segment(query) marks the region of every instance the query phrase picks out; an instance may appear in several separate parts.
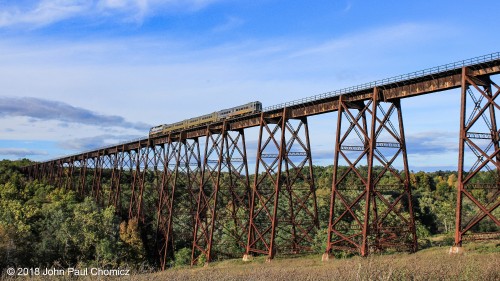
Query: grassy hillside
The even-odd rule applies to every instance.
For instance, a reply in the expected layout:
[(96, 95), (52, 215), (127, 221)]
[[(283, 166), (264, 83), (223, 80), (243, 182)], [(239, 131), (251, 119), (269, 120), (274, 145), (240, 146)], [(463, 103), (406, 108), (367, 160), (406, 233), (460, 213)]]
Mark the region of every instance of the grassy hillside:
[[(163, 272), (136, 274), (119, 279), (138, 281), (149, 280), (288, 280), (465, 280), (479, 280), (483, 281), (500, 280), (500, 241), (470, 243), (465, 246), (465, 253), (461, 255), (448, 255), (449, 246), (428, 248), (413, 254), (398, 253), (381, 255), (373, 255), (367, 258), (355, 257), (322, 262), (320, 255), (315, 255), (298, 257), (278, 258), (269, 263), (265, 261), (264, 257), (258, 257), (250, 262), (243, 262), (239, 259), (212, 263), (208, 266), (202, 267), (176, 267)], [(33, 280), (95, 280), (96, 276), (77, 277), (48, 277), (36, 276), (28, 279)], [(117, 277), (102, 277), (98, 280), (117, 280)], [(19, 278), (14, 278), (3, 275), (3, 280), (19, 280)]]
[(289, 259), (278, 258), (269, 263), (265, 262), (263, 258), (258, 258), (251, 262), (245, 263), (239, 260), (231, 260), (211, 264), (207, 267), (197, 268), (176, 268), (160, 273), (135, 276), (136, 280), (148, 280), (153, 279), (170, 280), (483, 280), (500, 280), (500, 241), (489, 242), (485, 243), (474, 243), (465, 246), (466, 253), (462, 255), (451, 255), (447, 253), (449, 247), (435, 247), (423, 250), (413, 254), (400, 254), (374, 255), (367, 258), (356, 257), (325, 262), (321, 262), (321, 256), (317, 255)]

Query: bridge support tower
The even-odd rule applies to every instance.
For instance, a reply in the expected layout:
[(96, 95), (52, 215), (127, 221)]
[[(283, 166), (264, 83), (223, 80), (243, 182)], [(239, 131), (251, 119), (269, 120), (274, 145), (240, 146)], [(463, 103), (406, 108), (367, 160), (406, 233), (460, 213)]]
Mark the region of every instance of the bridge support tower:
[(285, 107), (282, 112), (271, 114), (261, 112), (259, 138), (257, 152), (257, 160), (250, 207), (250, 218), (246, 250), (243, 260), (250, 260), (253, 254), (260, 254), (267, 255), (268, 261), (272, 260), (277, 253), (286, 254), (291, 254), (310, 251), (313, 239), (319, 227), (316, 197), (307, 118), (292, 119), (288, 117), (288, 112)]
[(499, 239), (500, 235), (500, 174), (500, 147), (499, 142), (500, 134), (496, 117), (500, 108), (496, 98), (500, 95), (500, 87), (491, 80), (489, 76), (475, 76), (469, 75), (469, 68), (463, 67), (462, 74), (459, 149), (458, 178), (456, 213), (455, 240), (454, 246), (450, 249), (450, 253), (462, 253), (462, 242), (469, 240)]
[(249, 188), (249, 179), (244, 130), (229, 130), (225, 122), (220, 131), (207, 127), (205, 150), (203, 163), (202, 180), (200, 186), (192, 253), (192, 264), (207, 263), (216, 258), (233, 257), (231, 252), (244, 248), (248, 222)]
[[(328, 231), (327, 249), (322, 260), (331, 259), (333, 251), (346, 251), (366, 256), (371, 252), (388, 249), (416, 251), (417, 245), (410, 182), (401, 106), (399, 99), (384, 103), (382, 92), (374, 87), (371, 99), (365, 102), (350, 102), (348, 96), (340, 96), (338, 102), (338, 113), (330, 212)], [(401, 171), (394, 168), (395, 163), (404, 167)]]

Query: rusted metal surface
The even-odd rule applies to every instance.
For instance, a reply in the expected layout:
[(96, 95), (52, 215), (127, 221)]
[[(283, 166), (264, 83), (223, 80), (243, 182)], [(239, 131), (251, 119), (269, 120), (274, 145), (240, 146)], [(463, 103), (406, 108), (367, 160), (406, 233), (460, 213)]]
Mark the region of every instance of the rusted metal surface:
[(246, 147), (243, 131), (229, 131), (223, 125), (222, 130), (215, 130), (209, 127), (206, 141), (201, 183), (200, 187), (192, 252), (192, 264), (199, 264), (202, 258), (206, 264), (216, 258), (231, 257), (230, 249), (237, 247), (243, 249), (246, 236), (249, 193), (249, 187), (248, 168), (246, 156)]
[(269, 260), (274, 258), (276, 253), (294, 253), (310, 251), (313, 238), (319, 226), (313, 173), (307, 123), (307, 118), (297, 120), (289, 119), (285, 108), (281, 114), (268, 116), (264, 113), (261, 114), (259, 139), (257, 154), (257, 160), (250, 207), (250, 220), (248, 230), (248, 240), (245, 255), (262, 254), (266, 255)]
[[(158, 186), (159, 196), (157, 210), (157, 247), (160, 266), (163, 270), (167, 268), (168, 262), (173, 260), (174, 249), (175, 245), (184, 245), (192, 242), (195, 224), (196, 210), (201, 180), (201, 161), (199, 143), (198, 139), (175, 138), (171, 135), (165, 139), (167, 143), (157, 151), (163, 155), (158, 162), (158, 173), (162, 175), (158, 180)], [(188, 210), (190, 213), (181, 213), (175, 210)], [(177, 226), (174, 230), (174, 225)]]
[[(476, 237), (481, 238), (481, 233), (486, 231), (491, 234), (493, 229), (496, 234), (500, 234), (500, 218), (493, 213), (500, 205), (500, 157), (499, 134), (496, 116), (500, 108), (496, 98), (500, 95), (500, 87), (492, 81), (488, 75), (478, 77), (473, 75), (474, 71), (464, 67), (462, 70), (461, 89), (460, 136), (459, 148), (458, 181), (455, 234), (455, 246), (460, 247), (465, 239), (472, 240)], [(489, 173), (488, 178), (494, 180), (491, 182), (481, 182), (481, 173)], [(469, 170), (464, 167), (471, 166)]]
[[(327, 255), (333, 251), (350, 251), (365, 256), (371, 251), (377, 251), (389, 248), (400, 250), (405, 249), (415, 252), (417, 245), (411, 193), (409, 182), (409, 173), (401, 109), (399, 100), (387, 103), (380, 100), (381, 94), (376, 87), (372, 94), (372, 99), (363, 104), (354, 108), (341, 97), (339, 103), (330, 212), (327, 246)], [(396, 170), (392, 165), (397, 159), (403, 162), (403, 171)], [(387, 186), (383, 181), (396, 182)]]
[[(491, 75), (500, 73), (500, 55), (496, 53), (487, 56), (453, 64), (437, 67), (432, 69), (382, 80), (304, 99), (304, 102), (292, 102), (287, 108), (291, 119), (337, 111), (338, 99), (340, 95), (344, 96), (345, 101), (364, 101), (370, 99), (374, 87), (380, 88), (384, 100), (400, 99), (457, 88), (461, 87), (461, 70), (460, 65), (465, 64), (469, 65), (470, 76)], [(153, 139), (145, 138), (141, 140), (109, 147), (103, 149), (104, 153), (113, 153), (119, 151), (137, 149), (148, 146), (149, 142), (157, 144), (166, 142), (166, 136), (159, 136)], [(228, 130), (236, 130), (259, 126), (260, 118), (259, 113), (234, 119), (227, 121)], [(174, 132), (170, 137), (177, 138), (183, 137), (189, 139), (206, 136), (206, 127), (202, 127), (180, 132)], [(283, 107), (278, 106), (270, 108), (268, 114), (273, 115), (280, 115)], [(91, 152), (86, 152), (87, 157), (98, 157), (99, 149)], [(222, 129), (222, 122), (211, 124), (213, 129)], [(71, 156), (59, 158), (65, 163), (71, 162)], [(75, 159), (81, 159), (84, 154), (77, 154)]]
[[(460, 246), (463, 240), (492, 236), (491, 232), (480, 234), (481, 226), (486, 221), (498, 229), (499, 219), (494, 212), (500, 204), (500, 182), (477, 182), (478, 175), (484, 170), (499, 171), (500, 159), (499, 134), (495, 111), (500, 109), (496, 101), (500, 88), (488, 76), (500, 73), (500, 52), (486, 56), (331, 92), (267, 108), (262, 112), (166, 135), (135, 140), (35, 164), (25, 168), (28, 177), (76, 191), (80, 196), (93, 196), (101, 206), (113, 205), (125, 221), (136, 217), (142, 225), (147, 224), (144, 214), (157, 212), (157, 253), (161, 269), (166, 268), (176, 246), (192, 246), (193, 265), (203, 256), (207, 261), (228, 256), (221, 244), (220, 233), (231, 237), (233, 245), (247, 255), (264, 254), (271, 260), (277, 253), (296, 253), (310, 250), (318, 222), (312, 162), (307, 117), (337, 111), (338, 115), (328, 239), (328, 251), (352, 251), (363, 255), (386, 248), (416, 250), (416, 240), (406, 147), (400, 99), (462, 87), (462, 102), (459, 156), (459, 182), (457, 204), (455, 245)], [(250, 189), (244, 129), (256, 126), (260, 128), (255, 177)], [(157, 196), (156, 206), (145, 206), (143, 199), (145, 192)], [(471, 171), (464, 171), (469, 154), (474, 159)], [(403, 171), (396, 171), (392, 166), (395, 160), (403, 163)], [(474, 205), (476, 213), (466, 214), (464, 204)], [(476, 128), (474, 123), (486, 121), (487, 129)], [(199, 140), (204, 138), (205, 153), (201, 156)], [(382, 180), (390, 176), (395, 180), (387, 184)], [(485, 191), (487, 196), (479, 196), (475, 190)], [(179, 214), (174, 210), (188, 210), (189, 214)], [(472, 111), (466, 109), (471, 99), (473, 103)]]
[(209, 126), (207, 128), (204, 158), (203, 163), (202, 173), (196, 217), (194, 234), (192, 248), (192, 254), (191, 265), (197, 264), (204, 258), (206, 262), (210, 262), (212, 258), (212, 253), (211, 249), (217, 212), (217, 201), (219, 193), (221, 172), (224, 153), (224, 138), (225, 130), (224, 126), (221, 130), (214, 129)]
[(182, 142), (178, 141), (174, 141), (170, 139), (167, 144), (161, 145), (156, 152), (160, 155), (158, 165), (161, 167), (156, 166), (157, 176), (157, 189), (159, 193), (157, 213), (157, 233), (158, 239), (157, 244), (157, 248), (159, 252), (159, 260), (162, 270), (165, 270), (167, 265), (168, 260), (172, 258), (173, 254), (173, 249), (171, 249), (171, 243), (173, 227), (172, 222), (174, 209), (175, 189), (176, 189), (178, 176)]

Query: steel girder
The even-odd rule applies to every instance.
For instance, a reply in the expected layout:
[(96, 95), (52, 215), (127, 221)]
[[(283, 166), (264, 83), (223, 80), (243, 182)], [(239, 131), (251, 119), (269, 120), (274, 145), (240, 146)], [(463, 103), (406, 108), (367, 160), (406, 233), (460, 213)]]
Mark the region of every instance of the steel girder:
[[(328, 232), (327, 249), (323, 259), (327, 259), (333, 250), (354, 252), (366, 256), (370, 251), (391, 248), (398, 250), (403, 249), (415, 251), (417, 247), (408, 164), (400, 100), (387, 103), (379, 101), (380, 91), (375, 87), (372, 99), (366, 102), (349, 103), (345, 101), (343, 96), (339, 97), (339, 107), (338, 114), (330, 213)], [(403, 170), (399, 171), (392, 166), (396, 163), (403, 166)], [(348, 168), (341, 168), (340, 160), (346, 163)]]
[(253, 254), (262, 254), (267, 255), (267, 259), (271, 260), (277, 252), (284, 253), (295, 253), (311, 250), (311, 245), (316, 231), (319, 226), (317, 208), (315, 188), (310, 147), (307, 118), (291, 119), (287, 117), (287, 109), (285, 108), (280, 116), (273, 118), (268, 118), (265, 112), (261, 114), (256, 168), (253, 183), (247, 243), (244, 260), (248, 259)]
[(456, 213), (455, 240), (454, 246), (455, 250), (462, 246), (462, 242), (466, 240), (480, 240), (500, 237), (500, 214), (498, 206), (500, 206), (500, 161), (499, 132), (496, 117), (500, 108), (497, 98), (500, 94), (500, 87), (492, 81), (489, 76), (478, 77), (469, 75), (469, 70), (463, 67), (462, 72), (461, 104), (459, 146), (458, 181)]
[(244, 248), (248, 219), (246, 219), (249, 199), (249, 182), (245, 140), (243, 130), (235, 131), (228, 131), (224, 125), (222, 130), (214, 130), (207, 126), (207, 133), (203, 166), (196, 217), (195, 229), (192, 248), (192, 264), (197, 264), (203, 261), (210, 262), (216, 255), (220, 258), (224, 256), (234, 257), (234, 253), (230, 253), (230, 251)]

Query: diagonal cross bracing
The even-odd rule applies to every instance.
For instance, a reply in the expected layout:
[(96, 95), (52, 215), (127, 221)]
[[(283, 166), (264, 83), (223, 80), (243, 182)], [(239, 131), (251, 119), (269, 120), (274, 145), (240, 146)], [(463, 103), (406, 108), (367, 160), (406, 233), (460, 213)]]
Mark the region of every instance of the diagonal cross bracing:
[(269, 118), (265, 113), (261, 113), (259, 139), (256, 169), (252, 191), (252, 197), (250, 207), (250, 218), (245, 256), (256, 254), (265, 254), (270, 261), (278, 253), (297, 253), (311, 250), (311, 243), (319, 225), (318, 221), (315, 189), (310, 149), (308, 127), (306, 118), (294, 120), (288, 118), (286, 108), (279, 117)]
[[(489, 237), (498, 237), (500, 233), (500, 215), (498, 207), (500, 203), (500, 153), (498, 125), (496, 117), (500, 108), (496, 98), (500, 95), (500, 87), (492, 81), (488, 75), (482, 76), (473, 76), (470, 69), (463, 67), (462, 72), (462, 80), (459, 145), (459, 159), (455, 235), (455, 246), (459, 248), (464, 240), (484, 239), (482, 233), (487, 233)], [(483, 174), (488, 174), (488, 183), (483, 180)]]
[[(371, 100), (353, 105), (345, 101), (342, 96), (339, 100), (333, 177), (326, 257), (333, 251), (349, 251), (366, 256), (371, 251), (377, 251), (389, 248), (415, 251), (417, 246), (411, 192), (409, 184), (409, 174), (400, 101), (396, 100), (388, 103), (380, 101), (381, 91), (375, 87)], [(404, 170), (399, 171), (392, 166), (397, 160)], [(341, 167), (343, 163), (347, 163), (347, 168)]]

